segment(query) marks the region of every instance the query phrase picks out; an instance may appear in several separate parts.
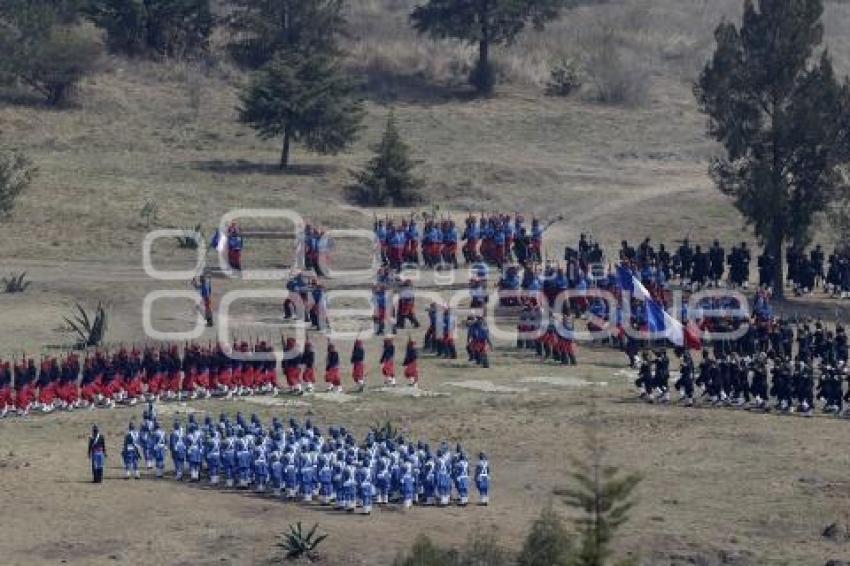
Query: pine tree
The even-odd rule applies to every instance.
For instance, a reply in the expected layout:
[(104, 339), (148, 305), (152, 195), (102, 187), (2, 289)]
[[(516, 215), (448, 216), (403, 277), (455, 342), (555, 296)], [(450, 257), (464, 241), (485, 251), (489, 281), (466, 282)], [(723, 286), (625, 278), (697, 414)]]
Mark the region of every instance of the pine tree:
[(596, 420), (592, 418), (586, 434), (587, 459), (573, 461), (576, 471), (571, 474), (576, 486), (555, 492), (564, 497), (565, 504), (581, 512), (581, 517), (576, 521), (580, 534), (578, 550), (569, 562), (572, 566), (602, 566), (606, 564), (612, 553), (610, 546), (618, 529), (628, 520), (628, 515), (634, 504), (633, 493), (641, 480), (640, 474), (623, 474), (618, 467), (605, 464), (605, 447), (592, 427)]
[(850, 86), (838, 84), (828, 52), (815, 53), (823, 38), (822, 0), (745, 0), (741, 28), (729, 22), (721, 23), (715, 30), (716, 51), (700, 75), (694, 91), (700, 108), (709, 118), (708, 133), (725, 147), (725, 156), (712, 162), (710, 172), (719, 190), (734, 198), (735, 205), (765, 244), (766, 250), (776, 261), (774, 294), (781, 298), (783, 291), (783, 243), (800, 244), (806, 242), (815, 216), (826, 209), (844, 183), (842, 168), (850, 156)]
[(413, 27), (417, 31), (437, 39), (451, 38), (478, 45), (478, 61), (470, 76), (470, 82), (482, 95), (491, 93), (495, 84), (495, 73), (490, 62), (491, 46), (513, 42), (529, 23), (539, 32), (547, 23), (557, 18), (563, 8), (579, 4), (583, 0), (428, 0), (427, 4), (415, 7), (410, 16)]
[(265, 139), (284, 137), (280, 163), (281, 170), (289, 166), (290, 159), (291, 143), (301, 143), (310, 150), (325, 154), (334, 154), (348, 147), (356, 138), (363, 115), (363, 103), (356, 93), (357, 83), (342, 73), (335, 58), (327, 55), (304, 55), (293, 53), (280, 53), (255, 74), (250, 83), (240, 96), (239, 120), (257, 130), (259, 136)]
[(571, 538), (564, 524), (563, 520), (550, 504), (542, 510), (540, 515), (533, 523), (517, 559), (518, 566), (569, 566), (572, 552)]
[(403, 206), (419, 202), (421, 197), (419, 192), (424, 183), (412, 173), (416, 163), (411, 158), (411, 149), (402, 139), (398, 130), (394, 112), (390, 112), (381, 142), (373, 148), (376, 154), (363, 171), (354, 173), (359, 191), (359, 200), (364, 204), (380, 205), (393, 204), (399, 206)]
[(226, 19), (233, 38), (227, 47), (237, 63), (246, 68), (258, 69), (275, 57), (281, 51), (298, 53), (304, 55), (321, 54), (338, 55), (337, 38), (345, 32), (344, 0), (235, 0), (231, 15)]

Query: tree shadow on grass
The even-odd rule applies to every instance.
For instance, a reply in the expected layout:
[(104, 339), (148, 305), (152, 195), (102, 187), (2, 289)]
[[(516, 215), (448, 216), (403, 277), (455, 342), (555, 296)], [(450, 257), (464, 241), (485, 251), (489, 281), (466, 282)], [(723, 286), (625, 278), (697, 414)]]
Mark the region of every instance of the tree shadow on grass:
[(240, 159), (234, 160), (213, 160), (197, 161), (193, 163), (193, 167), (197, 170), (226, 175), (247, 175), (254, 174), (280, 176), (318, 176), (327, 174), (335, 169), (333, 165), (309, 163), (289, 165), (286, 169), (281, 169), (278, 164), (270, 162), (259, 163)]

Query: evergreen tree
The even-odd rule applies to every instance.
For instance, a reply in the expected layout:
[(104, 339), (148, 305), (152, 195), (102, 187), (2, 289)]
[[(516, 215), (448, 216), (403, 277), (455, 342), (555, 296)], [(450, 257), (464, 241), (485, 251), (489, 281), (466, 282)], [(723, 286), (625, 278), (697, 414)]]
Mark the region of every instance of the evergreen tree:
[(21, 82), (44, 96), (47, 103), (52, 106), (58, 106), (65, 102), (76, 86), (86, 76), (94, 73), (99, 69), (103, 48), (98, 32), (89, 24), (77, 24), (77, 13), (72, 2), (52, 2), (45, 0), (9, 0), (0, 5), (0, 80)]
[(490, 94), (495, 84), (495, 73), (490, 62), (490, 50), (493, 45), (511, 43), (530, 22), (537, 31), (542, 30), (546, 23), (557, 18), (563, 8), (578, 4), (581, 0), (428, 0), (427, 4), (416, 6), (411, 14), (411, 21), (415, 30), (437, 39), (450, 38), (477, 45), (479, 53), (478, 61), (470, 76), (470, 82), (481, 94)]
[(776, 261), (774, 293), (781, 298), (783, 291), (783, 243), (805, 243), (816, 215), (824, 210), (844, 183), (841, 167), (848, 160), (850, 136), (850, 90), (847, 83), (838, 84), (828, 53), (815, 53), (823, 38), (822, 0), (745, 0), (741, 28), (729, 22), (720, 23), (715, 32), (716, 51), (700, 75), (694, 91), (700, 108), (709, 118), (708, 133), (725, 147), (725, 155), (711, 163), (710, 172), (718, 188), (735, 199), (735, 205), (765, 244), (766, 249)]
[(259, 136), (265, 139), (284, 137), (280, 165), (283, 170), (289, 165), (291, 142), (301, 143), (309, 149), (319, 153), (334, 154), (346, 148), (355, 140), (363, 115), (362, 100), (356, 96), (357, 82), (341, 73), (337, 60), (327, 55), (304, 55), (293, 53), (280, 53), (253, 76), (252, 80), (240, 97), (239, 120), (257, 130)]
[(612, 553), (610, 546), (617, 531), (628, 519), (628, 515), (634, 504), (633, 492), (642, 479), (639, 474), (622, 474), (618, 467), (605, 464), (605, 448), (593, 429), (588, 427), (586, 444), (588, 459), (573, 462), (576, 469), (571, 475), (576, 486), (555, 492), (563, 496), (565, 503), (581, 513), (581, 517), (577, 521), (580, 535), (578, 548), (568, 564), (577, 566), (605, 566)]
[(344, 33), (346, 22), (343, 14), (344, 0), (235, 0), (232, 12), (227, 21), (233, 38), (228, 47), (236, 62), (246, 68), (257, 69), (270, 61), (280, 50), (304, 55), (319, 54), (338, 54), (337, 37)]
[(381, 142), (373, 148), (376, 154), (363, 171), (354, 174), (359, 190), (359, 201), (364, 204), (381, 205), (392, 204), (402, 206), (418, 202), (421, 198), (419, 192), (423, 184), (422, 180), (414, 176), (413, 171), (415, 164), (411, 157), (411, 149), (402, 139), (398, 130), (394, 112), (390, 112)]
[(131, 55), (154, 54), (160, 56), (180, 56), (206, 50), (214, 22), (209, 0), (93, 0), (87, 11), (92, 20), (107, 32), (107, 44), (111, 50)]
[(542, 510), (540, 515), (533, 523), (530, 531), (526, 538), (517, 560), (518, 566), (569, 566), (572, 552), (571, 538), (562, 519), (550, 504)]

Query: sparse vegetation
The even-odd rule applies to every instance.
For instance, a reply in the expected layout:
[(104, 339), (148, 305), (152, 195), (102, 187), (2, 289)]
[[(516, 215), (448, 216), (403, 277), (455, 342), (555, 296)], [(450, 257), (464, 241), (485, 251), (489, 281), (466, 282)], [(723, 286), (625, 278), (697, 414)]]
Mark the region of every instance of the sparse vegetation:
[(546, 93), (551, 96), (568, 96), (574, 92), (582, 86), (582, 80), (580, 71), (576, 62), (572, 59), (562, 58), (552, 68), (549, 81), (546, 86)]
[(437, 39), (450, 38), (478, 45), (478, 60), (469, 76), (469, 81), (480, 94), (491, 94), (496, 82), (496, 73), (490, 58), (491, 48), (496, 45), (512, 43), (527, 25), (531, 24), (537, 31), (542, 30), (547, 23), (558, 18), (561, 10), (568, 6), (577, 3), (570, 0), (489, 0), (484, 2), (465, 0), (430, 0), (425, 4), (419, 5), (411, 12), (411, 22), (415, 30)]
[(30, 184), (36, 174), (36, 170), (29, 159), (21, 153), (7, 152), (0, 151), (0, 219), (9, 216), (14, 208), (17, 199), (20, 195)]
[(183, 235), (177, 236), (175, 238), (180, 249), (196, 250), (205, 242), (201, 224), (196, 224), (194, 228), (185, 230)]
[(416, 539), (408, 553), (400, 553), (393, 562), (393, 566), (455, 566), (458, 561), (458, 552), (454, 549), (446, 549), (438, 546), (426, 535), (420, 534)]
[(569, 566), (572, 553), (572, 539), (563, 520), (550, 504), (542, 510), (540, 515), (533, 523), (517, 559), (518, 566)]
[(390, 204), (398, 206), (406, 206), (422, 201), (420, 191), (425, 183), (413, 174), (415, 163), (411, 157), (411, 149), (402, 139), (398, 129), (394, 112), (390, 112), (381, 142), (373, 148), (376, 155), (362, 171), (353, 174), (357, 184), (354, 188), (356, 199), (360, 204), (384, 206)]
[(108, 47), (113, 51), (133, 56), (149, 54), (162, 57), (180, 57), (206, 50), (213, 25), (213, 17), (209, 0), (146, 0), (142, 2), (135, 0), (93, 0), (87, 8), (88, 14), (97, 25), (105, 30)]
[(234, 0), (234, 8), (227, 20), (233, 39), (227, 48), (236, 62), (245, 68), (258, 69), (273, 60), (276, 55), (282, 53), (295, 53), (307, 56), (318, 54), (338, 56), (337, 38), (345, 30), (344, 7), (343, 0), (282, 0), (274, 2), (263, 0)]
[(108, 320), (107, 312), (102, 302), (99, 302), (90, 314), (86, 312), (86, 309), (80, 304), (76, 302), (74, 311), (68, 316), (64, 318), (66, 325), (66, 330), (76, 336), (75, 347), (81, 349), (99, 346), (103, 341), (107, 332)]
[(13, 273), (8, 277), (2, 277), (2, 283), (5, 293), (13, 294), (14, 293), (23, 293), (30, 286), (31, 282), (25, 280), (27, 274), (25, 271), (20, 273)]
[(644, 66), (632, 56), (628, 57), (628, 50), (624, 50), (619, 44), (619, 35), (622, 31), (609, 26), (602, 26), (595, 31), (596, 37), (592, 40), (588, 53), (588, 69), (593, 87), (592, 95), (595, 100), (604, 104), (636, 106), (643, 102), (647, 95), (650, 79)]
[(103, 47), (98, 33), (91, 25), (77, 22), (76, 14), (62, 5), (43, 1), (27, 2), (12, 0), (0, 7), (0, 77), (5, 77), (6, 81), (19, 81), (43, 96), (49, 106), (60, 106), (69, 99), (80, 81), (100, 69)]
[(290, 532), (284, 535), (283, 540), (277, 545), (285, 551), (286, 560), (294, 560), (305, 558), (312, 560), (316, 560), (319, 556), (316, 548), (329, 536), (326, 534), (317, 534), (319, 525), (317, 523), (305, 534), (302, 529), (302, 523), (299, 522), (295, 525), (289, 525)]
[(400, 553), (393, 562), (393, 566), (506, 566), (513, 563), (509, 552), (498, 544), (497, 538), (492, 532), (488, 533), (476, 531), (471, 536), (465, 545), (459, 549), (455, 548), (443, 548), (436, 544), (426, 535), (421, 534), (417, 537), (408, 553)]
[(140, 211), (140, 216), (145, 223), (146, 230), (150, 228), (151, 224), (156, 222), (158, 217), (159, 207), (158, 203), (155, 200), (149, 199), (145, 203)]
[(390, 439), (394, 439), (398, 437), (400, 432), (399, 428), (389, 417), (381, 421), (377, 421), (371, 428), (371, 432), (375, 435), (376, 438)]

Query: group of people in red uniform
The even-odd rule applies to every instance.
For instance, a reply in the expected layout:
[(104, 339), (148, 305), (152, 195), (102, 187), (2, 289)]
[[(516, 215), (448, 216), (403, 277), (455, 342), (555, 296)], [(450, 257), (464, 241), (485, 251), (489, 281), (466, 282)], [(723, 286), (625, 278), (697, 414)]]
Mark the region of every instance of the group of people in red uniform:
[[(133, 405), (144, 400), (182, 400), (202, 397), (265, 394), (277, 394), (279, 390), (278, 363), (272, 345), (262, 340), (253, 345), (243, 341), (234, 345), (234, 355), (228, 355), (220, 345), (190, 343), (182, 347), (165, 344), (140, 348), (120, 348), (112, 353), (102, 350), (86, 353), (82, 359), (78, 353), (73, 352), (61, 357), (44, 357), (40, 364), (25, 356), (18, 362), (0, 361), (0, 417), (12, 413), (22, 416), (34, 411), (49, 412), (58, 409), (113, 407), (117, 404)], [(294, 338), (283, 339), (283, 357), (280, 368), (290, 393), (312, 392), (316, 382), (316, 355), (309, 339), (300, 348)], [(324, 380), (329, 391), (342, 391), (341, 362), (335, 344), (328, 342)], [(365, 389), (367, 377), (365, 349), (362, 340), (355, 340), (351, 357), (352, 379), (358, 391)], [(419, 383), (418, 353), (415, 341), (409, 338), (403, 362), (405, 379), (414, 387)], [(385, 385), (395, 385), (395, 352), (392, 338), (386, 338), (380, 363)]]
[[(284, 345), (282, 368), (289, 392), (295, 394), (314, 391), (317, 380), (315, 365), (316, 361), (316, 354), (310, 341), (306, 340), (301, 348), (294, 338), (288, 338)], [(342, 392), (341, 356), (334, 343), (329, 340), (325, 357), (325, 365), (324, 380), (328, 392)], [(351, 378), (358, 392), (365, 390), (369, 372), (366, 360), (366, 350), (362, 340), (356, 339), (353, 345), (350, 358)], [(396, 386), (395, 344), (392, 336), (384, 339), (382, 354), (379, 363), (385, 386)], [(406, 347), (403, 361), (404, 375), (410, 387), (419, 387), (418, 349), (415, 341), (409, 337)]]

